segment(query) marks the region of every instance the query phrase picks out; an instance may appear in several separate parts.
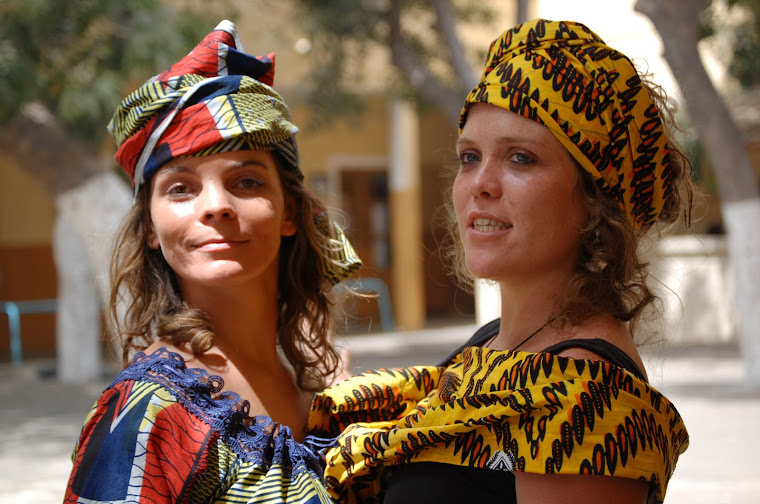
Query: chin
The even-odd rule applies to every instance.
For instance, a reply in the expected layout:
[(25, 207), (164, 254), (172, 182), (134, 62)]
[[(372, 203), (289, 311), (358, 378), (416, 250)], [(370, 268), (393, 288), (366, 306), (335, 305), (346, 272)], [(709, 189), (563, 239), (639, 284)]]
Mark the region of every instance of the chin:
[(474, 277), (480, 280), (487, 280), (498, 281), (498, 278), (502, 276), (503, 272), (503, 265), (499, 265), (499, 267), (490, 267), (487, 265), (479, 264), (473, 265), (467, 264), (468, 272)]
[(244, 271), (240, 268), (225, 268), (207, 272), (195, 272), (194, 275), (186, 277), (186, 283), (201, 286), (219, 286), (234, 281), (239, 278), (244, 277)]
[(505, 254), (483, 253), (475, 253), (465, 254), (465, 264), (471, 275), (481, 279), (493, 279), (502, 275), (505, 271), (511, 267)]

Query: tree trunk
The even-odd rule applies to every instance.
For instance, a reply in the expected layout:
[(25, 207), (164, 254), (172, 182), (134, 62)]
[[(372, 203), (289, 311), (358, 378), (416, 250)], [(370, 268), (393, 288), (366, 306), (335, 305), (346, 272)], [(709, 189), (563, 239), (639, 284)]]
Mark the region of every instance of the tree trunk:
[(422, 97), (434, 104), (442, 111), (452, 127), (458, 128), (459, 116), (466, 95), (477, 82), (477, 78), (471, 68), (465, 62), (463, 49), (454, 30), (453, 22), (454, 16), (450, 2), (442, 0), (434, 1), (437, 18), (436, 28), (439, 32), (442, 40), (446, 44), (455, 66), (455, 87), (449, 87), (433, 74), (419, 55), (409, 44), (402, 31), (400, 17), (402, 0), (394, 0), (391, 4), (388, 22), (390, 27), (388, 42), (391, 53), (392, 62), (404, 75), (408, 81)]
[[(28, 108), (5, 128), (0, 129), (0, 150), (20, 167), (28, 171), (54, 197), (57, 214), (57, 231), (53, 236), (56, 264), (60, 286), (59, 319), (57, 339), (59, 348), (59, 367), (65, 378), (81, 379), (68, 371), (77, 368), (76, 353), (64, 350), (76, 345), (82, 335), (92, 332), (91, 321), (81, 315), (106, 306), (110, 292), (108, 272), (109, 268), (113, 236), (121, 219), (131, 205), (131, 192), (127, 184), (90, 149), (68, 137), (65, 132), (43, 107), (36, 105)], [(90, 368), (93, 372), (99, 372), (98, 366), (93, 364)], [(61, 244), (56, 241), (64, 237), (66, 241)], [(76, 248), (81, 253), (67, 253)]]
[(726, 227), (729, 253), (734, 268), (736, 283), (736, 304), (739, 326), (739, 335), (746, 367), (747, 380), (760, 385), (760, 312), (757, 308), (760, 303), (760, 235), (757, 230), (760, 219), (760, 193), (757, 180), (739, 130), (732, 118), (725, 103), (712, 84), (700, 58), (697, 45), (698, 16), (709, 4), (710, 0), (686, 0), (662, 2), (657, 0), (637, 0), (635, 9), (649, 17), (662, 38), (665, 58), (671, 68), (682, 91), (687, 109), (715, 173), (723, 218)]
[(56, 350), (57, 362), (56, 377), (63, 383), (85, 383), (100, 378), (102, 369), (100, 308), (91, 263), (81, 259), (88, 257), (84, 244), (67, 220), (59, 214), (56, 218), (53, 239), (54, 256), (58, 273), (58, 312), (56, 318)]

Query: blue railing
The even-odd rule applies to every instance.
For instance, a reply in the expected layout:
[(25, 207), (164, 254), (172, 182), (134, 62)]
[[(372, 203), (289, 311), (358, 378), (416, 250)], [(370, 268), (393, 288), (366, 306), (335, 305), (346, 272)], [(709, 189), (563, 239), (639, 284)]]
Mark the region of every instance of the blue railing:
[(10, 342), (11, 362), (15, 365), (20, 365), (22, 361), (21, 320), (21, 315), (26, 314), (55, 313), (57, 309), (57, 300), (53, 299), (47, 299), (45, 300), (13, 301), (0, 301), (0, 312), (4, 312), (8, 318), (8, 322)]

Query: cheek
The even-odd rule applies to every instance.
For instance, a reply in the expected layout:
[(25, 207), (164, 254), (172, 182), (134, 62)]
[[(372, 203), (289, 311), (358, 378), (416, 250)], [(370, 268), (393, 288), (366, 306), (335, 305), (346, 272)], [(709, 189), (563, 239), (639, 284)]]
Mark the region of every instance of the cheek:
[(187, 221), (193, 214), (192, 204), (186, 203), (185, 204), (169, 205), (153, 205), (150, 212), (151, 224), (150, 245), (157, 244), (166, 244), (166, 242), (176, 238), (182, 234)]
[(580, 187), (574, 187), (565, 200), (566, 202), (566, 210), (568, 226), (570, 226), (577, 232), (584, 228), (589, 218), (589, 212), (583, 203), (583, 197)]
[(466, 218), (465, 211), (466, 213), (467, 196), (467, 192), (465, 188), (465, 182), (461, 175), (457, 175), (452, 187), (452, 200), (456, 216), (457, 222), (461, 224)]
[[(551, 214), (547, 213), (545, 216), (553, 221), (551, 225), (554, 230), (555, 238), (561, 242), (578, 244), (580, 244), (580, 233), (587, 220), (587, 212), (581, 203), (577, 195), (574, 192), (569, 194), (566, 193), (556, 199), (553, 205)], [(550, 225), (547, 221), (547, 226), (551, 226)]]

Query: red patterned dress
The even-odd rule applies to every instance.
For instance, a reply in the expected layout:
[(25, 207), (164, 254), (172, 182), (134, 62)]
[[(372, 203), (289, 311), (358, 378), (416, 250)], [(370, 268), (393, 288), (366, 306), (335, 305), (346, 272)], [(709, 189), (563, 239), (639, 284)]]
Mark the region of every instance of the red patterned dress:
[(319, 453), (325, 446), (319, 438), (307, 437), (303, 443), (296, 442), (289, 427), (278, 424), (267, 417), (249, 417), (247, 403), (233, 393), (221, 392), (222, 380), (198, 369), (188, 369), (180, 355), (160, 349), (151, 355), (140, 353), (99, 398), (88, 416), (73, 455), (74, 464), (64, 499), (65, 503), (145, 502), (156, 503), (237, 502), (270, 502), (321, 503), (331, 502), (322, 483), (323, 463)]

